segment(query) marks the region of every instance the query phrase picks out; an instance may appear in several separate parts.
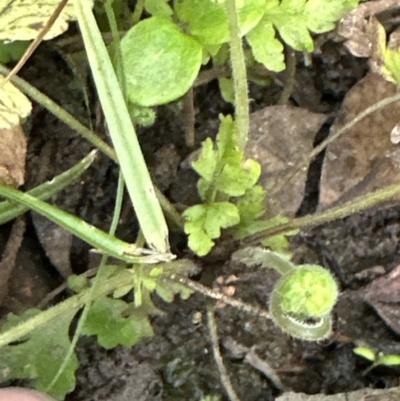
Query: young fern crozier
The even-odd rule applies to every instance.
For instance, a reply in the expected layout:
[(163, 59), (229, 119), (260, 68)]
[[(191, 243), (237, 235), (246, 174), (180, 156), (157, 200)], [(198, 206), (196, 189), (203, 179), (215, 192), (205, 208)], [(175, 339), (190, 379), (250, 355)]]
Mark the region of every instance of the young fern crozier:
[(263, 268), (272, 268), (278, 272), (281, 277), (275, 285), (269, 299), (269, 313), (274, 322), (284, 331), (294, 337), (310, 341), (316, 341), (324, 339), (330, 335), (332, 323), (331, 312), (339, 296), (338, 286), (332, 274), (321, 266), (308, 264), (296, 266), (283, 254), (271, 251), (261, 247), (245, 247), (235, 252), (232, 257), (233, 261), (242, 263), (249, 267), (259, 266)]
[(277, 325), (294, 337), (312, 341), (321, 340), (328, 337), (331, 333), (332, 320), (331, 317), (331, 312), (337, 300), (339, 292), (337, 284), (331, 273), (322, 267), (317, 265), (301, 265), (282, 276), (276, 285), (270, 297), (269, 307), (271, 316)]

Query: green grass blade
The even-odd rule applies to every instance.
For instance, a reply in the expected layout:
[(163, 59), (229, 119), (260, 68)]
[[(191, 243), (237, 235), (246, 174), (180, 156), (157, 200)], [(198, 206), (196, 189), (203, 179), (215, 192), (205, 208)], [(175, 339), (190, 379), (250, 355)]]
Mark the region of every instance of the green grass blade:
[(107, 51), (98, 28), (89, 3), (84, 0), (74, 0), (75, 9), (88, 58), (98, 93), (108, 125), (110, 134), (133, 205), (143, 233), (150, 248), (162, 253), (169, 253), (168, 234), (168, 229), (159, 203), (156, 197), (153, 185), (143, 157), (131, 119)]
[(173, 255), (164, 253), (158, 253), (155, 251), (149, 251), (138, 247), (134, 244), (130, 244), (120, 240), (83, 221), (79, 218), (41, 200), (8, 186), (0, 185), (0, 195), (10, 200), (20, 203), (29, 208), (44, 216), (85, 241), (103, 253), (131, 263), (156, 263), (173, 259)]
[[(28, 194), (42, 200), (46, 200), (60, 191), (76, 179), (91, 165), (95, 158), (97, 151), (93, 150), (78, 163), (68, 170), (60, 174), (51, 180), (44, 183), (27, 192)], [(0, 224), (4, 224), (29, 210), (29, 208), (20, 204), (16, 204), (9, 201), (0, 202)]]

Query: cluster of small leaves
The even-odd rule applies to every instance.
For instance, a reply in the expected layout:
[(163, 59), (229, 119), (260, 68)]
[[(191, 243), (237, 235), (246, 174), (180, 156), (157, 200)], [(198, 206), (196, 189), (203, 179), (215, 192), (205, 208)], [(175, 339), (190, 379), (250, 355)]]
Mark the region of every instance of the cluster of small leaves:
[(278, 272), (281, 276), (275, 285), (269, 299), (269, 312), (276, 325), (286, 332), (294, 337), (310, 341), (318, 341), (326, 338), (331, 334), (332, 326), (331, 312), (338, 298), (338, 286), (334, 277), (329, 271), (318, 265), (295, 265), (282, 253), (271, 251), (261, 247), (246, 247), (235, 252), (232, 257), (232, 261), (242, 263), (249, 267), (258, 266), (265, 268), (271, 268)]
[[(130, 285), (122, 288), (110, 296), (97, 297), (91, 305), (80, 335), (91, 336), (96, 336), (99, 344), (107, 349), (113, 348), (119, 344), (130, 347), (142, 339), (153, 335), (153, 330), (149, 319), (150, 315), (163, 313), (153, 304), (150, 293), (155, 292), (166, 302), (172, 302), (176, 294), (180, 294), (183, 299), (187, 298), (194, 292), (176, 281), (169, 279), (171, 275), (178, 273), (187, 276), (197, 272), (197, 267), (193, 262), (186, 259), (156, 267), (144, 266), (141, 281), (141, 305), (137, 306), (133, 303), (120, 298), (137, 287)], [(70, 334), (70, 327), (79, 307), (65, 312), (53, 320), (31, 331), (27, 336), (16, 343), (2, 347), (0, 355), (0, 382), (12, 379), (32, 379), (37, 390), (45, 391), (58, 400), (62, 398), (75, 387), (75, 372), (79, 365), (76, 353), (72, 355), (57, 381), (49, 390), (49, 386), (52, 382), (55, 374), (63, 363), (71, 345)], [(40, 309), (30, 309), (19, 316), (9, 314), (6, 322), (1, 329), (2, 333), (22, 322), (40, 313)], [(70, 288), (78, 293), (89, 290), (90, 280), (83, 276), (71, 275), (68, 281)], [(107, 265), (104, 269), (105, 273), (101, 275), (100, 281), (104, 281), (121, 272), (122, 266)], [(42, 340), (45, 332), (46, 341)], [(136, 273), (133, 268), (132, 274)]]
[(363, 374), (367, 373), (374, 368), (381, 365), (386, 366), (396, 366), (400, 365), (400, 355), (396, 354), (386, 354), (382, 352), (377, 352), (367, 346), (361, 345), (354, 348), (353, 351), (355, 354), (363, 357), (372, 362), (371, 366), (364, 371)]
[[(221, 228), (228, 228), (239, 224), (243, 215), (243, 222), (247, 223), (258, 217), (265, 211), (261, 201), (265, 196), (265, 191), (260, 187), (255, 185), (261, 173), (261, 168), (258, 162), (251, 159), (244, 160), (244, 154), (235, 145), (234, 124), (230, 115), (226, 117), (221, 116), (221, 124), (216, 140), (216, 147), (214, 147), (213, 141), (209, 138), (203, 142), (202, 150), (198, 160), (191, 164), (200, 176), (197, 186), (203, 203), (189, 208), (183, 213), (186, 219), (185, 231), (189, 236), (189, 247), (200, 256), (207, 254), (214, 245), (213, 239), (219, 238), (221, 234)], [(243, 197), (240, 202), (234, 203), (230, 201), (230, 197)]]
[[(74, 309), (61, 314), (57, 319), (31, 331), (28, 336), (22, 339), (19, 343), (1, 347), (0, 360), (0, 382), (12, 379), (33, 379), (36, 390), (46, 391), (53, 379), (55, 373), (59, 369), (69, 348), (71, 343), (69, 335), (69, 329), (72, 321), (78, 309)], [(77, 358), (74, 354), (70, 359), (65, 369), (51, 390), (49, 394), (58, 400), (75, 387), (75, 372), (79, 365)], [(1, 327), (1, 332), (5, 332), (20, 323), (42, 312), (37, 309), (29, 309), (20, 316), (9, 314), (6, 323)], [(46, 333), (46, 340), (44, 341), (43, 333)]]
[[(123, 39), (121, 44), (129, 98), (132, 103), (143, 106), (152, 106), (169, 102), (182, 96), (192, 85), (202, 64), (206, 63), (211, 57), (215, 65), (227, 61), (229, 56), (227, 49), (229, 38), (228, 20), (226, 15), (224, 1), (206, 0), (175, 0), (172, 6), (169, 1), (146, 0), (143, 5), (151, 17), (141, 21), (131, 29)], [(237, 4), (239, 28), (242, 36), (246, 38), (256, 61), (263, 64), (271, 71), (282, 71), (285, 67), (282, 40), (295, 50), (309, 52), (313, 50), (313, 41), (311, 33), (322, 33), (333, 29), (335, 23), (348, 10), (356, 6), (360, 0), (239, 0)], [(229, 78), (220, 78), (220, 85), (227, 98), (232, 98), (228, 95), (231, 87)], [(281, 39), (277, 39), (278, 32)]]

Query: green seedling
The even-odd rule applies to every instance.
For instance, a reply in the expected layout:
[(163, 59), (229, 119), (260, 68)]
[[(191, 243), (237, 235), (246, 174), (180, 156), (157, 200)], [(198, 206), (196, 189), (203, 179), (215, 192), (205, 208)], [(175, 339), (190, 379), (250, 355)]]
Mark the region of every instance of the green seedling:
[(273, 320), (281, 329), (294, 337), (305, 340), (314, 341), (325, 339), (331, 334), (332, 320), (331, 313), (339, 294), (337, 282), (329, 271), (318, 265), (301, 265), (297, 266), (292, 263), (282, 254), (270, 251), (260, 247), (248, 247), (234, 253), (233, 259), (251, 266), (257, 265), (274, 269), (281, 275), (270, 296), (269, 311)]
[(372, 362), (371, 366), (366, 369), (362, 374), (365, 375), (373, 369), (378, 366), (396, 366), (400, 365), (400, 355), (394, 354), (385, 354), (382, 352), (375, 352), (372, 348), (365, 346), (358, 346), (353, 349), (354, 354), (361, 356), (366, 359), (370, 360)]

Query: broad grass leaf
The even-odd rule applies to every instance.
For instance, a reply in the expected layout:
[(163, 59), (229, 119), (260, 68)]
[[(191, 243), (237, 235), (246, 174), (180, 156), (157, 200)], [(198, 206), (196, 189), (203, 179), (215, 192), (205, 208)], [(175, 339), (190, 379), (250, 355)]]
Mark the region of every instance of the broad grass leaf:
[[(19, 40), (24, 41), (31, 40), (37, 37), (39, 32), (47, 22), (60, 2), (60, 0), (3, 0), (0, 4), (0, 40), (12, 41)], [(60, 35), (68, 29), (68, 22), (76, 20), (74, 5), (74, 1), (68, 1), (66, 5), (57, 19), (45, 36), (43, 40), (48, 40)], [(92, 2), (91, 0), (86, 0)]]
[(196, 39), (184, 33), (171, 21), (167, 18), (159, 17), (151, 17), (140, 22), (128, 31), (121, 42), (121, 48), (125, 75), (126, 77), (128, 97), (131, 102), (135, 104), (148, 107), (167, 103), (177, 99), (186, 93), (192, 85), (198, 74), (202, 60), (202, 47)]
[(22, 56), (26, 50), (30, 43), (26, 41), (18, 41), (7, 43), (0, 41), (0, 64), (6, 64), (12, 61), (18, 61)]

